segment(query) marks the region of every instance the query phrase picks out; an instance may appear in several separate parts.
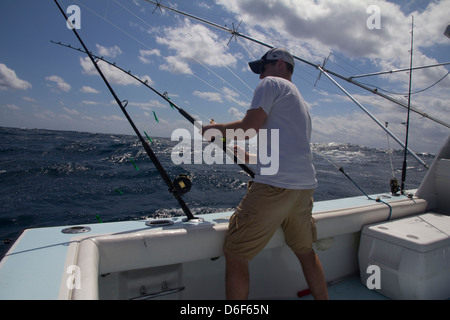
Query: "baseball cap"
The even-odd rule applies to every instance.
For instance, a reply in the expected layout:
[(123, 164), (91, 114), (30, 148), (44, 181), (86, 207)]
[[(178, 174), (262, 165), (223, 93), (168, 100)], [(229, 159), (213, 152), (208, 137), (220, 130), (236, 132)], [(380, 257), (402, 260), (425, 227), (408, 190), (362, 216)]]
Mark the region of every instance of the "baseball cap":
[(274, 48), (270, 50), (266, 53), (266, 54), (262, 56), (260, 60), (257, 60), (249, 63), (249, 65), (251, 69), (254, 73), (259, 74), (261, 73), (261, 67), (266, 63), (270, 61), (279, 61), (277, 60), (282, 59), (286, 62), (290, 64), (294, 67), (295, 65), (294, 59), (292, 55), (285, 49), (281, 48)]

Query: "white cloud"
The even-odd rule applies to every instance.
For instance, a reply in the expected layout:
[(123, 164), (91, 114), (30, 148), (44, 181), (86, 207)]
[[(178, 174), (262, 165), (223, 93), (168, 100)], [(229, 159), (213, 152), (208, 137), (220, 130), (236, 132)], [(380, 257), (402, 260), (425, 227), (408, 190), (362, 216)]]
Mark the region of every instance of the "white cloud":
[[(347, 143), (350, 141), (356, 144), (387, 148), (387, 133), (380, 128), (371, 118), (353, 103), (349, 101), (349, 107), (353, 104), (355, 109), (351, 113), (316, 115), (312, 111), (313, 125), (313, 142), (328, 142)], [(387, 102), (382, 98), (369, 95), (356, 95), (355, 93), (354, 98), (367, 108), (377, 120), (383, 124), (389, 122), (388, 128), (400, 141), (404, 142), (405, 138), (405, 124), (408, 110), (393, 103)], [(411, 112), (410, 141), (410, 150), (422, 152), (437, 152), (445, 139), (448, 135), (448, 128), (424, 118), (416, 113)], [(416, 102), (420, 109), (439, 119), (450, 123), (450, 117), (448, 111), (442, 108), (441, 99), (418, 99)], [(341, 101), (345, 101), (346, 97), (338, 95), (330, 95), (334, 102)], [(403, 148), (391, 138), (391, 147), (398, 149)], [(430, 105), (422, 105), (426, 100)], [(444, 103), (450, 103), (450, 100), (444, 100)]]
[(222, 96), (220, 93), (210, 92), (204, 92), (194, 91), (193, 94), (194, 95), (208, 101), (214, 102), (223, 103)]
[(83, 99), (82, 104), (87, 105), (98, 105), (99, 103), (94, 101), (84, 100)]
[(51, 83), (46, 84), (48, 85), (47, 86), (57, 91), (69, 92), (71, 89), (71, 85), (64, 81), (61, 77), (54, 75), (44, 78)]
[(81, 116), (81, 119), (90, 121), (94, 121), (94, 118), (87, 116)]
[(240, 96), (237, 92), (229, 88), (225, 87), (221, 90), (224, 94), (227, 101), (234, 103), (241, 107), (245, 109), (247, 109), (250, 107), (250, 103), (245, 101), (243, 101), (238, 99)]
[(228, 111), (229, 114), (235, 119), (242, 119), (245, 115), (244, 113), (239, 111), (237, 108), (233, 107), (231, 107)]
[(151, 86), (155, 84), (154, 81), (148, 76), (146, 75), (142, 77), (141, 76), (140, 80), (147, 83), (150, 87)]
[(100, 117), (104, 120), (109, 121), (125, 121), (127, 120), (123, 117), (115, 115), (111, 115), (113, 116), (104, 116)]
[(168, 65), (163, 66), (164, 70), (168, 70), (177, 73), (192, 74), (192, 70), (189, 68), (188, 63), (198, 63), (203, 64), (209, 67), (215, 67), (234, 66), (237, 61), (234, 55), (228, 52), (229, 50), (224, 39), (220, 39), (216, 33), (212, 32), (210, 28), (199, 24), (193, 24), (186, 18), (181, 26), (166, 28), (162, 31), (164, 35), (156, 38), (157, 42), (162, 45), (166, 45), (169, 49), (174, 51), (175, 55), (170, 56), (166, 58)]
[(214, 8), (210, 5), (204, 2), (200, 2), (199, 4), (198, 2), (198, 6), (201, 8), (207, 9), (209, 10)]
[[(411, 18), (403, 12), (398, 4), (381, 0), (334, 0), (326, 1), (304, 0), (279, 0), (275, 2), (271, 1), (249, 0), (217, 0), (220, 5), (244, 22), (241, 27), (252, 36), (276, 46), (280, 44), (287, 47), (298, 56), (312, 62), (319, 63), (331, 52), (340, 52), (354, 59), (361, 58), (368, 58), (383, 70), (387, 70), (409, 66), (409, 59)], [(415, 65), (436, 63), (435, 59), (430, 59), (423, 50), (439, 43), (444, 44), (449, 42), (442, 34), (448, 22), (448, 12), (450, 12), (450, 0), (431, 2), (426, 9), (420, 12), (413, 12), (415, 19)], [(367, 29), (367, 21), (371, 15), (366, 10), (371, 4), (380, 7), (381, 29)], [(430, 83), (430, 79), (436, 79), (435, 74), (429, 75), (417, 82)], [(406, 83), (408, 78), (398, 74), (398, 79)], [(266, 49), (258, 46), (256, 56)], [(428, 71), (440, 73), (438, 69)], [(244, 45), (248, 46), (247, 40)]]
[(147, 102), (140, 102), (142, 103), (136, 102), (129, 102), (128, 106), (136, 106), (144, 110), (151, 111), (149, 110), (153, 110), (153, 108), (167, 108), (167, 105), (162, 103), (158, 100), (151, 100)]
[(29, 89), (33, 86), (30, 83), (24, 80), (19, 79), (16, 74), (14, 70), (10, 69), (4, 64), (0, 64), (0, 90), (14, 89), (25, 90)]
[(97, 90), (91, 87), (87, 86), (83, 86), (80, 90), (80, 92), (85, 93), (99, 94), (100, 92)]
[(28, 102), (32, 102), (33, 103), (37, 101), (33, 98), (29, 97), (23, 97), (23, 101), (24, 100)]
[(193, 72), (190, 67), (188, 63), (179, 59), (175, 56), (170, 56), (166, 57), (167, 64), (160, 65), (160, 69), (163, 71), (168, 71), (173, 73), (182, 74), (193, 74)]
[(140, 61), (146, 64), (150, 64), (152, 62), (146, 57), (154, 55), (159, 57), (160, 56), (161, 56), (160, 50), (154, 49), (152, 50), (140, 50), (140, 54), (139, 57)]
[(63, 107), (63, 108), (68, 114), (73, 115), (80, 115), (80, 114), (77, 110), (73, 109), (70, 109), (66, 107)]
[[(294, 40), (309, 44), (309, 48), (317, 52), (329, 52), (331, 48), (336, 48), (355, 57), (381, 53), (383, 45), (379, 42), (384, 36), (389, 37), (390, 24), (386, 21), (380, 30), (369, 30), (366, 23), (369, 16), (367, 9), (369, 5), (375, 4), (380, 6), (383, 20), (389, 20), (398, 15), (403, 15), (396, 5), (383, 1), (375, 0), (371, 1), (353, 0), (340, 1), (336, 0), (328, 1), (300, 0), (293, 1), (289, 0), (280, 0), (276, 2), (253, 0), (217, 0), (221, 5), (244, 21), (243, 27), (250, 26), (256, 30), (270, 35), (273, 40), (277, 39), (285, 43), (292, 43), (284, 40)], [(395, 30), (397, 34), (406, 28)]]
[(112, 47), (104, 47), (98, 44), (96, 44), (97, 49), (100, 56), (109, 57), (115, 58), (123, 53), (121, 49), (117, 45)]
[(43, 120), (54, 120), (56, 118), (56, 114), (53, 111), (49, 110), (44, 110), (38, 113), (34, 113), (35, 118)]
[(412, 14), (415, 18), (415, 28), (414, 30), (415, 38), (422, 47), (431, 47), (437, 44), (441, 44), (445, 45), (448, 44), (448, 38), (442, 36), (446, 27), (449, 22), (448, 14), (450, 11), (450, 1), (438, 1), (440, 2), (430, 1), (427, 9), (422, 12), (413, 12)]
[(12, 110), (20, 110), (20, 107), (19, 107), (14, 104), (7, 104), (1, 107)]

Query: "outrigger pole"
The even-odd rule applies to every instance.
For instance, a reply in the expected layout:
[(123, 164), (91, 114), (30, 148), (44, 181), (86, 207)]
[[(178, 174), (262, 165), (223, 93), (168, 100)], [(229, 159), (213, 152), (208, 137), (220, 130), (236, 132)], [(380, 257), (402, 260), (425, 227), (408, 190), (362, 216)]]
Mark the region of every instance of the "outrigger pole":
[[(383, 97), (408, 109), (417, 112), (423, 116), (431, 119), (450, 128), (450, 125), (437, 119), (432, 118), (425, 113), (416, 110), (402, 102), (379, 92), (375, 89), (372, 89), (351, 79), (326, 69), (322, 66), (318, 65), (294, 55), (293, 54), (294, 59), (298, 60), (311, 66), (317, 69), (324, 74), (349, 97), (354, 102), (366, 113), (389, 135), (404, 148), (421, 164), (428, 169), (428, 167), (425, 162), (418, 157), (415, 153), (405, 146), (401, 140), (397, 137), (379, 121), (341, 86), (330, 76), (330, 74), (347, 81), (373, 93)], [(155, 5), (160, 9), (161, 7), (196, 20), (228, 32), (234, 37), (241, 37), (266, 47), (270, 48), (274, 48), (274, 47), (261, 41), (240, 33), (235, 29), (230, 29), (209, 21), (161, 4), (160, 2), (156, 2), (149, 0), (144, 0)]]
[[(94, 54), (90, 53), (90, 55), (96, 59), (101, 60), (110, 65), (114, 67), (133, 78), (151, 90), (167, 102), (181, 114), (188, 121), (199, 129), (201, 129), (200, 123), (195, 120), (193, 116), (173, 102), (165, 93), (160, 92), (148, 84), (148, 81), (144, 81), (134, 75), (129, 71), (127, 71), (116, 64)], [(227, 148), (226, 143), (220, 143), (220, 141), (215, 142), (221, 145), (224, 151), (229, 157), (233, 158), (234, 162), (240, 166), (247, 174), (254, 178), (254, 172), (247, 166), (239, 161), (236, 154), (232, 151)], [(73, 47), (69, 45), (63, 44), (61, 42), (57, 42), (51, 41), (52, 43), (72, 49), (78, 51), (82, 53), (88, 53), (81, 49)]]
[(329, 79), (342, 91), (356, 104), (373, 120), (384, 130), (398, 143), (405, 149), (421, 164), (426, 168), (429, 169), (428, 165), (413, 152), (398, 138), (388, 129), (374, 116), (362, 105), (335, 80), (326, 72), (322, 71), (327, 78)]
[(187, 221), (194, 220), (198, 220), (198, 218), (194, 217), (192, 213), (184, 201), (181, 196), (181, 192), (178, 187), (173, 183), (151, 148), (144, 138), (142, 136), (129, 115), (125, 108), (125, 107), (118, 97), (99, 67), (98, 66), (93, 56), (88, 49), (75, 29), (64, 11), (61, 7), (57, 0), (54, 1), (65, 18), (70, 24), (74, 33), (83, 47), (85, 51), (88, 55), (107, 87), (122, 111), (138, 137), (142, 144), (145, 150), (157, 169), (162, 178), (169, 188), (169, 192), (171, 192), (174, 196), (180, 205), (183, 211), (187, 217)]
[(395, 73), (408, 71), (408, 72), (412, 70), (417, 70), (431, 68), (441, 66), (449, 65), (450, 63), (450, 62), (445, 62), (447, 63), (440, 63), (431, 65), (415, 67), (411, 68), (395, 69), (387, 71), (378, 72), (372, 73), (363, 74), (354, 76), (351, 76), (350, 79), (360, 78), (365, 77), (380, 75), (387, 74), (391, 74)]
[[(326, 72), (341, 79), (346, 81), (372, 93), (382, 97), (407, 109), (410, 108), (410, 110), (420, 115), (444, 126), (450, 129), (450, 124), (431, 116), (426, 113), (419, 110), (411, 106), (408, 106), (408, 104), (380, 92), (375, 88), (375, 89), (353, 80), (354, 77), (346, 77), (325, 68), (324, 65), (321, 66), (301, 58), (297, 56), (293, 55), (294, 59), (298, 60), (315, 68), (322, 72)], [(240, 37), (251, 41), (271, 49), (274, 47), (261, 41), (248, 36), (237, 31), (237, 28), (229, 29), (231, 28), (224, 27), (212, 22), (178, 10), (164, 5), (159, 2), (155, 2), (150, 0), (145, 0), (145, 1), (155, 5), (159, 8), (164, 8), (166, 9), (193, 19), (230, 33), (232, 37)]]

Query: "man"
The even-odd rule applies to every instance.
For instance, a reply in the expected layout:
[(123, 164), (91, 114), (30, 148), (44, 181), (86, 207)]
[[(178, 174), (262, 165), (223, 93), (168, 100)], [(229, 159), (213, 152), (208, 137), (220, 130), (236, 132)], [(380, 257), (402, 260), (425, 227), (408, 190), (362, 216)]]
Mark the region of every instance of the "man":
[[(281, 226), (284, 232), (286, 241), (299, 260), (312, 295), (317, 299), (328, 299), (328, 294), (324, 274), (320, 261), (312, 247), (316, 233), (315, 222), (311, 215), (313, 206), (312, 197), (317, 184), (310, 146), (311, 120), (304, 100), (291, 80), (295, 63), (292, 55), (284, 49), (275, 48), (270, 50), (259, 60), (249, 63), (251, 70), (260, 76), (261, 81), (255, 90), (251, 106), (242, 120), (225, 124), (212, 123), (202, 128), (203, 135), (207, 136), (207, 131), (211, 129), (219, 130), (225, 138), (227, 129), (234, 130), (241, 129), (245, 131), (252, 129), (259, 134), (263, 128), (269, 133), (278, 129), (279, 139), (278, 146), (272, 146), (272, 139), (267, 139), (267, 151), (279, 150), (279, 166), (277, 172), (268, 174), (261, 174), (264, 165), (258, 160), (254, 181), (250, 182), (247, 193), (230, 219), (229, 227), (224, 244), (224, 252), (226, 260), (226, 299), (247, 299), (249, 292), (249, 277), (248, 262), (265, 247), (277, 229)], [(247, 160), (250, 155), (246, 153)]]

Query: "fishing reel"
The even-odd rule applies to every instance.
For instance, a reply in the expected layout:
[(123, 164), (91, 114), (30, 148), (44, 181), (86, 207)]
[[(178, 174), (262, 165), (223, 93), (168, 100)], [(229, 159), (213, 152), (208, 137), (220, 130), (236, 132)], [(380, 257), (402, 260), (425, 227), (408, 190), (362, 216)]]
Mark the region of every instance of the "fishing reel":
[(390, 184), (392, 196), (393, 194), (395, 197), (400, 190), (399, 183), (398, 185), (398, 180), (395, 178), (394, 178), (390, 180)]
[(181, 195), (183, 195), (190, 191), (191, 187), (192, 187), (192, 183), (188, 175), (184, 174), (180, 174), (179, 176), (174, 179), (173, 184), (174, 189)]

